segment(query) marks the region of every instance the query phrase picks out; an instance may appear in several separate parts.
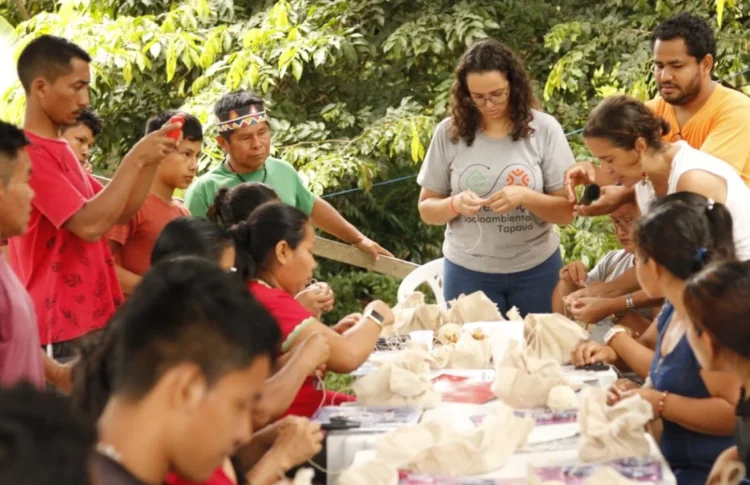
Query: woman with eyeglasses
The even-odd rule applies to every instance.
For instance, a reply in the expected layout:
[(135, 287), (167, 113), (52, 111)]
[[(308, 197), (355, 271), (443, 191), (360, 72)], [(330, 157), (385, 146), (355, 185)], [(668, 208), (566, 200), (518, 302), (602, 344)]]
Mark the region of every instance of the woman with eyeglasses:
[(551, 116), (535, 109), (536, 102), (530, 81), (519, 58), (505, 45), (495, 40), (482, 40), (465, 52), (456, 69), (451, 95), (450, 116), (438, 125), (417, 181), (422, 188), (418, 206), (422, 220), (428, 224), (447, 225), (443, 252), (445, 257), (444, 294), (447, 300), (481, 290), (505, 312), (515, 305), (523, 314), (552, 312), (552, 295), (562, 263), (559, 251), (559, 239), (552, 226), (572, 222), (572, 206), (567, 200), (564, 188), (564, 173), (574, 162), (574, 157), (559, 123)]

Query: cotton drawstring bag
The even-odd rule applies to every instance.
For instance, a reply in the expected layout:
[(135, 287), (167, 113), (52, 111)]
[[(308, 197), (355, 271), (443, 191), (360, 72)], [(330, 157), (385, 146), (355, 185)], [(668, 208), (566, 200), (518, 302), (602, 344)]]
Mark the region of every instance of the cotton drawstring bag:
[(607, 406), (606, 389), (589, 387), (584, 389), (580, 402), (579, 421), (581, 428), (581, 439), (579, 443), (579, 457), (586, 462), (597, 462), (610, 461), (624, 458), (645, 456), (649, 454), (650, 449), (644, 428), (653, 416), (652, 405), (638, 395), (632, 396), (620, 401), (612, 406)]
[(467, 296), (462, 294), (457, 299), (450, 302), (449, 305), (450, 309), (445, 313), (444, 318), (445, 323), (455, 323), (462, 324), (467, 323), (500, 321), (505, 320), (498, 310), (497, 305), (488, 298), (484, 292), (478, 291)]
[(467, 331), (463, 331), (457, 343), (453, 346), (449, 346), (452, 350), (449, 355), (448, 362), (446, 368), (455, 369), (486, 369), (490, 368), (491, 360), (492, 356), (490, 342), (489, 338), (477, 339)]
[(493, 392), (497, 397), (510, 406), (517, 409), (527, 409), (546, 405), (550, 392), (554, 387), (562, 385), (568, 386), (560, 365), (553, 359), (539, 359), (525, 355), (516, 341), (508, 341), (502, 357), (495, 360), (495, 380), (492, 387)]
[(377, 443), (377, 458), (397, 468), (407, 468), (414, 472), (433, 475), (460, 476), (483, 474), (496, 470), (504, 466), (515, 451), (524, 444), (534, 425), (533, 418), (515, 416), (513, 410), (506, 405), (499, 403), (476, 429), (467, 430), (459, 429), (442, 419), (433, 419), (421, 424), (396, 430), (382, 437)]
[(528, 314), (524, 320), (527, 345), (527, 355), (542, 359), (553, 359), (559, 363), (569, 362), (571, 354), (580, 342), (587, 340), (589, 336), (588, 332), (574, 322), (560, 314)]
[(435, 362), (426, 350), (410, 348), (399, 352), (394, 357), (383, 363), (373, 372), (356, 381), (353, 386), (359, 404), (366, 406), (399, 406), (410, 405), (417, 406), (427, 409), (434, 408), (440, 403), (441, 397), (433, 388), (429, 373), (431, 366)]
[(415, 292), (410, 295), (402, 302), (398, 304), (393, 308), (394, 318), (394, 324), (383, 328), (380, 335), (383, 337), (406, 335), (413, 331), (424, 330), (432, 330), (437, 331), (442, 324), (443, 310), (437, 305), (426, 304), (424, 300), (424, 295), (420, 292)]

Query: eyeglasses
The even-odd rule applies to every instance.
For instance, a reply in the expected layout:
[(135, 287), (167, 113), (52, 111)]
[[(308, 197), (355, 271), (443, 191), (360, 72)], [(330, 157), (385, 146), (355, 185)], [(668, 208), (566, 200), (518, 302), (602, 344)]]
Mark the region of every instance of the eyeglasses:
[(619, 219), (611, 218), (612, 223), (613, 223), (616, 228), (619, 227), (620, 229), (627, 230), (631, 228), (634, 223), (634, 220), (626, 219)]
[(468, 99), (474, 106), (479, 107), (483, 107), (489, 102), (493, 105), (498, 105), (502, 103), (509, 95), (509, 90), (503, 90), (505, 91), (484, 96), (469, 96)]

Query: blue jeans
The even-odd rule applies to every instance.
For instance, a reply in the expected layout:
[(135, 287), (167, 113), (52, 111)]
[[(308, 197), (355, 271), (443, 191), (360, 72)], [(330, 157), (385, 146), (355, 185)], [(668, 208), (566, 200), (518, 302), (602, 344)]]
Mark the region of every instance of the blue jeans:
[(457, 265), (445, 258), (443, 282), (443, 290), (446, 302), (456, 298), (461, 294), (467, 295), (481, 290), (496, 304), (503, 315), (514, 306), (518, 308), (522, 316), (531, 313), (552, 313), (552, 295), (559, 278), (559, 272), (562, 267), (562, 261), (558, 250), (553, 255), (536, 267), (521, 272), (504, 274), (476, 272)]

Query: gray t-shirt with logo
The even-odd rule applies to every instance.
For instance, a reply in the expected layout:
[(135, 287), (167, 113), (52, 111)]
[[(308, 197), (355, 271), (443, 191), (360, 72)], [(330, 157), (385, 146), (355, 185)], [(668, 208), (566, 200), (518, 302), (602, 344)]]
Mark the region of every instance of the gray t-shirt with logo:
[[(534, 110), (531, 126), (536, 131), (530, 136), (514, 142), (510, 136), (493, 140), (480, 131), (471, 147), (462, 140), (455, 144), (450, 141), (449, 131), (451, 119), (443, 120), (437, 127), (417, 180), (418, 184), (426, 189), (440, 194), (455, 195), (467, 190), (473, 190), (479, 197), (486, 198), (509, 185), (523, 185), (541, 193), (551, 193), (564, 187), (564, 172), (574, 163), (574, 157), (561, 126), (553, 116)], [(474, 217), (459, 216), (448, 224), (443, 245), (444, 256), (453, 263), (473, 271), (488, 273), (514, 273), (534, 268), (550, 257), (559, 248), (559, 239), (551, 224), (543, 221), (520, 205), (508, 213), (498, 214), (485, 207)]]

